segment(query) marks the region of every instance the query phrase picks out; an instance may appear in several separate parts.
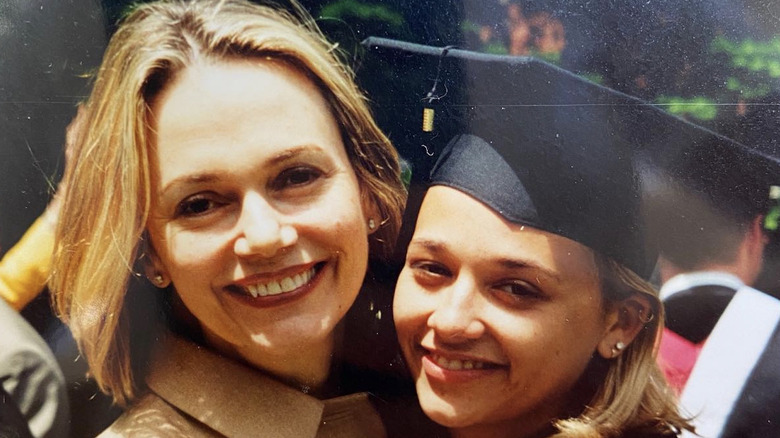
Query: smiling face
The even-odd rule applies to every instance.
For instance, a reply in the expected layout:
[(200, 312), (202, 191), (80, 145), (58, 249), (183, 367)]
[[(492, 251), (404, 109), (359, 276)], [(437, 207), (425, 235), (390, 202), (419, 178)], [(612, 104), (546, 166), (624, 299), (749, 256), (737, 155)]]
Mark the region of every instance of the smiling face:
[(450, 187), (434, 186), (428, 191), (421, 208), (416, 227), (396, 289), (394, 312), (400, 343), (414, 378), (422, 408), (433, 420), (458, 432), (471, 431), (482, 437), (489, 431), (497, 436), (528, 436), (544, 428), (566, 411), (571, 391), (609, 330), (610, 319), (604, 309), (594, 256), (586, 247), (560, 236), (511, 223), (472, 197)]
[(335, 120), (316, 86), (302, 74), (275, 61), (201, 61), (183, 71), (153, 103), (157, 149), (153, 149), (152, 211), (147, 227), (154, 251), (154, 269), (169, 278), (183, 302), (199, 322), (210, 345), (236, 356), (282, 377), (312, 384), (327, 374), (335, 328), (355, 300), (367, 267), (369, 232), (356, 177), (350, 165)]

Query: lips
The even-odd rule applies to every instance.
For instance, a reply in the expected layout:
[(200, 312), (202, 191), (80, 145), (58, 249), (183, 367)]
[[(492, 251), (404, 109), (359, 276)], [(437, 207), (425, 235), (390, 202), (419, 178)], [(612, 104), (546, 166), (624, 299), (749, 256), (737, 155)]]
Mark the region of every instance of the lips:
[(316, 267), (313, 267), (301, 273), (264, 283), (245, 286), (246, 292), (255, 298), (259, 296), (263, 297), (270, 295), (276, 295), (293, 291), (298, 288), (308, 283), (316, 273)]
[(421, 359), (423, 371), (430, 379), (446, 383), (460, 383), (470, 381), (484, 377), (506, 368), (508, 366), (486, 359), (466, 354), (455, 353), (439, 350), (430, 350), (420, 347), (422, 355)]
[(304, 294), (310, 290), (318, 278), (318, 275), (326, 263), (322, 262), (315, 264), (286, 270), (270, 280), (268, 275), (253, 276), (226, 287), (230, 293), (243, 301), (256, 302), (253, 304), (260, 304), (264, 302), (276, 302)]
[(453, 371), (468, 370), (477, 369), (477, 370), (485, 368), (486, 363), (481, 361), (452, 359), (448, 359), (443, 356), (436, 354), (432, 354), (430, 357), (436, 364), (445, 369)]

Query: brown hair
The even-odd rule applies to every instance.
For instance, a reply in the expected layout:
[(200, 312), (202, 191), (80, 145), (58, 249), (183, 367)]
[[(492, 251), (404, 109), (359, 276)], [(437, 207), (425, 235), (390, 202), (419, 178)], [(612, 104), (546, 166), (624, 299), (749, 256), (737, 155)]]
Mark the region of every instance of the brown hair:
[(370, 256), (382, 259), (390, 256), (399, 228), (406, 195), (400, 180), (397, 153), (374, 121), (363, 96), (354, 83), (352, 72), (340, 61), (333, 46), (326, 41), (310, 16), (295, 3), (290, 12), (241, 0), (171, 0), (140, 5), (127, 16), (111, 40), (94, 83), (93, 91), (85, 106), (86, 118), (65, 173), (68, 190), (60, 217), (51, 285), (55, 307), (71, 328), (99, 386), (123, 406), (136, 396), (132, 359), (149, 347), (130, 340), (130, 329), (138, 330), (140, 325), (129, 316), (127, 291), (135, 274), (134, 267), (143, 250), (143, 237), (150, 206), (149, 144), (150, 106), (155, 96), (197, 57), (216, 59), (247, 58), (272, 59), (284, 62), (306, 74), (320, 89), (340, 127), (346, 152), (358, 179), (362, 195), (370, 198), (382, 216), (380, 227), (371, 237)]
[[(602, 384), (598, 385), (592, 398), (586, 401), (586, 410), (578, 417), (557, 421), (559, 432), (556, 437), (575, 437), (588, 438), (625, 436), (626, 431), (657, 432), (661, 434), (684, 429), (693, 430), (688, 421), (679, 414), (675, 398), (656, 362), (657, 347), (663, 328), (664, 314), (657, 290), (631, 270), (612, 260), (597, 254), (595, 258), (601, 283), (604, 304), (606, 308), (634, 295), (638, 294), (648, 298), (651, 304), (652, 315), (633, 340), (617, 358), (607, 360)], [(604, 360), (599, 357), (594, 357), (594, 361)]]

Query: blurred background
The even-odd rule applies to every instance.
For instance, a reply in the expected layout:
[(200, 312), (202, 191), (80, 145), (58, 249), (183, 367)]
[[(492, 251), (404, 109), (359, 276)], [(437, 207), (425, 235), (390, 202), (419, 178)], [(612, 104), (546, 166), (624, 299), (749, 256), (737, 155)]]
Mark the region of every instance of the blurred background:
[[(598, 83), (657, 104), (672, 113), (769, 152), (777, 153), (777, 138), (753, 128), (777, 116), (780, 82), (780, 3), (765, 0), (633, 0), (617, 2), (610, 0), (436, 0), (301, 0), (325, 32), (340, 47), (374, 102), (403, 101), (383, 85), (396, 74), (391, 66), (364, 66), (361, 40), (372, 35), (437, 46), (452, 46), (489, 53), (537, 56)], [(56, 3), (39, 0), (5, 0), (0, 3), (0, 252), (8, 249), (42, 211), (62, 171), (64, 128), (75, 113), (76, 104), (87, 94), (89, 75), (100, 62), (105, 44), (130, 2), (126, 0), (62, 0)], [(406, 87), (410, 95), (425, 96), (433, 78), (423, 77)]]

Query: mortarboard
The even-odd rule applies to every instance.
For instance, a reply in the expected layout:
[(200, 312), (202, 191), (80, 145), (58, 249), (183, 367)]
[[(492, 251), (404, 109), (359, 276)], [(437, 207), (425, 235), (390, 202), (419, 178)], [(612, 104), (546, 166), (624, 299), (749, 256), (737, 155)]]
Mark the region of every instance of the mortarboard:
[[(387, 129), (405, 157), (412, 153), (417, 178), (433, 166), (428, 184), (447, 184), (470, 194), (509, 220), (570, 238), (612, 258), (647, 278), (655, 265), (656, 255), (646, 244), (640, 206), (643, 174), (654, 173), (679, 181), (726, 209), (749, 209), (768, 200), (768, 187), (777, 176), (777, 162), (729, 139), (668, 114), (646, 102), (593, 83), (570, 72), (534, 58), (484, 54), (455, 49), (439, 48), (369, 37), (364, 43), (370, 55), (380, 56), (399, 73), (396, 91), (379, 104), (393, 109), (398, 124)], [(434, 109), (434, 128), (428, 133), (421, 128), (423, 108)], [(406, 78), (411, 74), (428, 82), (417, 86)]]

